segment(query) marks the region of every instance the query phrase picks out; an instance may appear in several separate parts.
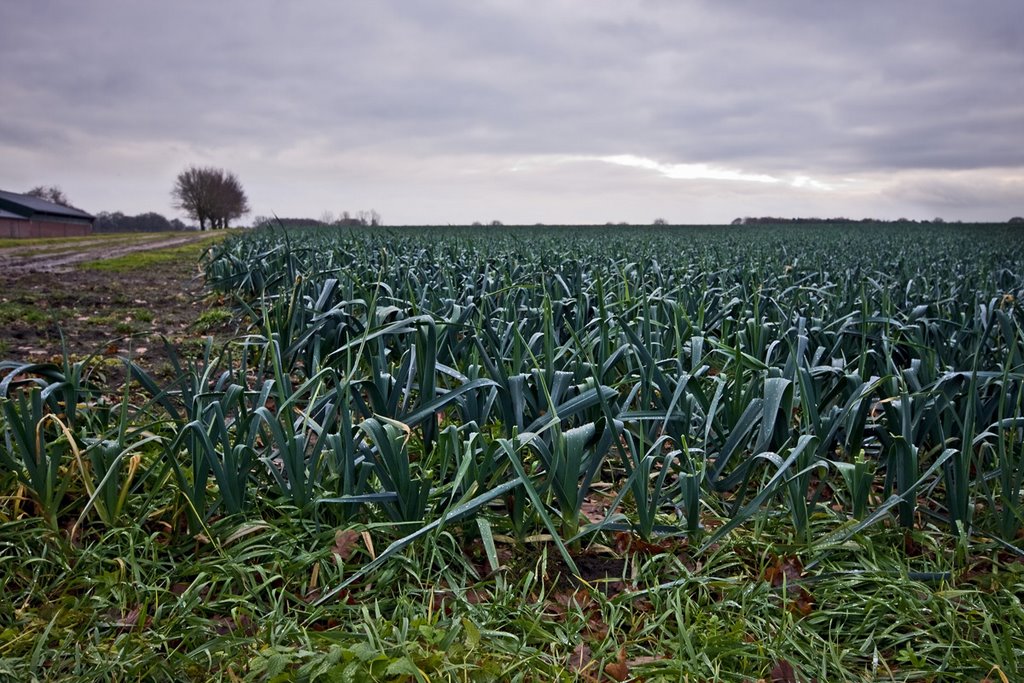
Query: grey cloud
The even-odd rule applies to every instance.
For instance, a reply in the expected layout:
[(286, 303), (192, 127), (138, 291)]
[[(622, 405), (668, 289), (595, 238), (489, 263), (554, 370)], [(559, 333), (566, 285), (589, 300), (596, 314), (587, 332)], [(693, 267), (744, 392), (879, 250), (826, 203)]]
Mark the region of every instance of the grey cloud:
[(891, 196), (898, 197), (940, 211), (983, 211), (984, 207), (1017, 204), (1021, 209), (1020, 198), (1024, 196), (1024, 174), (1020, 174), (1015, 177), (980, 177), (976, 176), (962, 177), (943, 177), (927, 176), (923, 178), (911, 178), (897, 183), (886, 192)]
[[(0, 88), (18, 97), (0, 99), (0, 145), (44, 152), (75, 144), (98, 146), (164, 146), (170, 164), (193, 153), (229, 164), (260, 164), (335, 169), (351, 159), (378, 159), (367, 193), (397, 201), (411, 165), (423, 174), (454, 178), (457, 158), (491, 169), (510, 168), (521, 158), (542, 155), (638, 155), (665, 164), (706, 163), (757, 174), (822, 176), (1020, 168), (1024, 151), (1017, 142), (1024, 127), (1024, 3), (998, 0), (981, 4), (772, 2), (680, 3), (663, 0), (554, 0), (529, 6), (509, 0), (475, 2), (161, 2), (116, 0), (99, 4), (43, 0), (5, 5), (0, 31)], [(559, 182), (584, 186), (598, 171), (588, 165), (575, 180), (560, 171)], [(489, 197), (505, 197), (500, 172), (492, 170)], [(523, 187), (512, 182), (535, 202), (542, 189)], [(563, 202), (552, 189), (545, 202)], [(165, 187), (153, 192), (166, 202)]]

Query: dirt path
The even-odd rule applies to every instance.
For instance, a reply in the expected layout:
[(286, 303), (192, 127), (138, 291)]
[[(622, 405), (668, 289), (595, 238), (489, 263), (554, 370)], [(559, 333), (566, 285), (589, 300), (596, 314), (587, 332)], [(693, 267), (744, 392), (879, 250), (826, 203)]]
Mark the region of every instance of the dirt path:
[(11, 247), (0, 249), (0, 270), (10, 275), (15, 275), (34, 272), (43, 273), (59, 273), (71, 271), (78, 264), (112, 258), (135, 252), (169, 248), (184, 245), (208, 237), (209, 232), (195, 232), (171, 237), (155, 236), (151, 239), (126, 241), (122, 236), (112, 236), (108, 241), (98, 237), (66, 245), (33, 243), (20, 247)]

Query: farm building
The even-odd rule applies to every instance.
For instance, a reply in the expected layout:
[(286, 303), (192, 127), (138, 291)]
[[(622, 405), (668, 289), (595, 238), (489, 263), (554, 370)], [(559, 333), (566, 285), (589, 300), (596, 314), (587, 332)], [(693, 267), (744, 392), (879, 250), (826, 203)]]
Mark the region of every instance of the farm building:
[(19, 194), (0, 190), (0, 238), (13, 237), (61, 237), (91, 235), (95, 218), (91, 215), (80, 210), (64, 206), (29, 195)]

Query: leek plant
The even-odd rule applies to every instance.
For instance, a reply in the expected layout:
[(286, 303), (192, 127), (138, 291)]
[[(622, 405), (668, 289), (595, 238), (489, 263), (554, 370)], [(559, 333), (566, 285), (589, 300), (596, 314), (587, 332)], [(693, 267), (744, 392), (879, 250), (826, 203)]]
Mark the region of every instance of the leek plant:
[(18, 481), (25, 486), (32, 495), (40, 514), (53, 530), (57, 530), (57, 521), (64, 495), (70, 484), (70, 478), (61, 473), (70, 447), (68, 428), (55, 415), (46, 413), (42, 390), (34, 386), (27, 391), (21, 392), (14, 398), (0, 399), (0, 406), (3, 416), (3, 442), (0, 451), (0, 464), (6, 470), (14, 473)]

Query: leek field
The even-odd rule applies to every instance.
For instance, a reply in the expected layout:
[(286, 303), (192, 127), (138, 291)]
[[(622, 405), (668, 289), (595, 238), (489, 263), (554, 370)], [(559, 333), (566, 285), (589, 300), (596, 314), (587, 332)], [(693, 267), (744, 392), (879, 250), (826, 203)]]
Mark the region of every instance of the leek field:
[(441, 680), (901, 681), (1022, 680), (1024, 651), (1024, 232), (1011, 226), (855, 224), (843, 226), (276, 229), (231, 235), (206, 251), (201, 262), (209, 303), (234, 310), (237, 334), (189, 351), (168, 348), (172, 373), (164, 376), (133, 361), (66, 355), (48, 364), (0, 363), (0, 680), (436, 681)]

